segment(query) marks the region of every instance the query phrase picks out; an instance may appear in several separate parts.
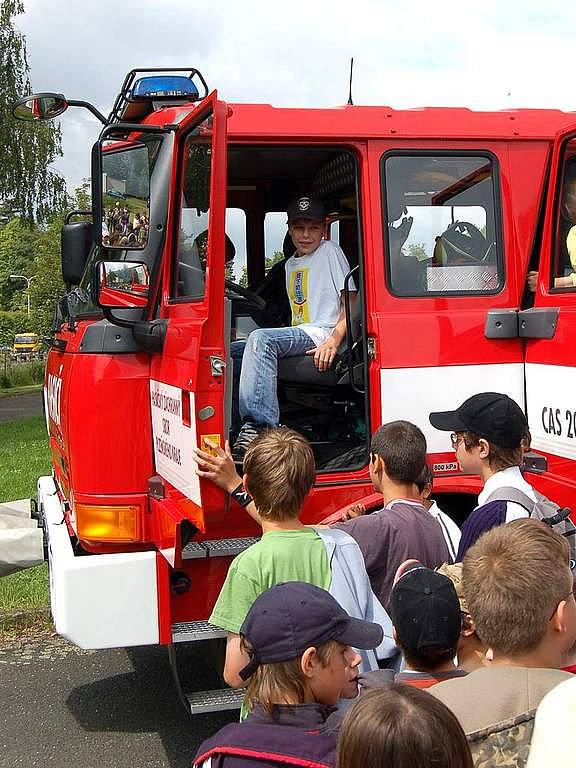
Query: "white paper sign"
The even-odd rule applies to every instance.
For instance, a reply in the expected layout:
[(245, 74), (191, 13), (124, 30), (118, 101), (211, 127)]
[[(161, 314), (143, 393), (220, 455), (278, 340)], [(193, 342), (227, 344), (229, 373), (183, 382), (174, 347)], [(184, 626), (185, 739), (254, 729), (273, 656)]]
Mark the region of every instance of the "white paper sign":
[[(157, 473), (169, 482), (187, 497), (197, 504), (201, 505), (199, 479), (196, 473), (196, 464), (193, 458), (192, 450), (197, 446), (197, 439), (195, 421), (195, 400), (194, 393), (185, 391), (162, 382), (150, 380), (150, 396), (155, 465)], [(191, 426), (183, 424), (183, 397), (190, 397)]]

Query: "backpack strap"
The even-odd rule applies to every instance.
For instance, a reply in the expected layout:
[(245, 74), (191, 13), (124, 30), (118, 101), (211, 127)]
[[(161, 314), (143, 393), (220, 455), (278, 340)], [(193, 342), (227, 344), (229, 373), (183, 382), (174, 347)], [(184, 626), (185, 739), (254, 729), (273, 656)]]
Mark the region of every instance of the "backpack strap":
[(511, 486), (496, 488), (489, 496), (484, 503), (486, 504), (491, 501), (505, 501), (519, 504), (522, 507), (528, 512), (529, 516), (531, 516), (537, 502), (534, 501), (523, 492), (516, 488)]

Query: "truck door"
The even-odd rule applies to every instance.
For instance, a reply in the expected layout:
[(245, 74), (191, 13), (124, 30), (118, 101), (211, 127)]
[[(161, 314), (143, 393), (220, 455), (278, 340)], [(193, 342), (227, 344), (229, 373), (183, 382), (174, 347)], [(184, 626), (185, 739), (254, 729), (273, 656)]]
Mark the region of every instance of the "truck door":
[(560, 504), (574, 507), (574, 492), (576, 488), (576, 377), (574, 346), (576, 332), (576, 132), (573, 128), (556, 135), (553, 152), (534, 308), (520, 313), (520, 331), (526, 342), (526, 386), (527, 410), (533, 448), (544, 455), (542, 470), (548, 469), (537, 484), (540, 489)]
[(226, 133), (227, 105), (217, 100), (215, 91), (183, 123), (178, 131), (168, 244), (163, 273), (163, 292), (159, 314), (168, 321), (163, 352), (153, 358), (151, 368), (150, 395), (155, 469), (163, 481), (162, 499), (155, 499), (153, 489), (151, 503), (157, 507), (154, 517), (161, 521), (157, 535), (157, 544), (172, 565), (177, 564), (179, 544), (178, 529), (183, 519), (191, 521), (197, 530), (205, 531), (210, 515), (223, 515), (224, 495), (210, 483), (199, 483), (191, 450), (208, 439), (222, 443), (224, 434), (224, 405), (226, 382), (225, 301), (224, 297), (226, 180)]
[[(369, 301), (377, 311), (371, 315), (369, 333), (373, 338), (371, 391), (380, 393), (380, 424), (402, 418), (417, 424), (426, 435), (430, 462), (436, 476), (460, 474), (448, 434), (433, 429), (428, 418), (430, 411), (453, 409), (472, 394), (483, 391), (505, 392), (524, 406), (524, 373), (522, 344), (516, 331), (521, 279), (513, 259), (514, 243), (512, 228), (502, 211), (501, 177), (505, 147), (490, 142), (481, 148), (463, 145), (452, 151), (434, 147), (429, 141), (430, 149), (393, 149), (380, 145), (372, 157), (380, 189), (374, 191), (382, 202), (380, 221), (374, 221), (374, 254), (378, 254), (380, 237), (384, 254), (369, 267), (375, 271), (370, 282), (375, 293)], [(450, 481), (447, 477), (442, 490), (449, 490)], [(460, 481), (454, 477), (454, 491)]]

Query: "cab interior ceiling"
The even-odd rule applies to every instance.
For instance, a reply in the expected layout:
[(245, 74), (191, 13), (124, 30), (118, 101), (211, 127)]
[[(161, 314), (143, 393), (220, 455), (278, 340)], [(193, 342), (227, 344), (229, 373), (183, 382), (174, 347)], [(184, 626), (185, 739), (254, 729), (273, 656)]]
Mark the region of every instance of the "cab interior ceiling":
[(283, 211), (295, 196), (306, 193), (316, 194), (322, 198), (328, 211), (355, 210), (354, 200), (355, 192), (356, 162), (352, 155), (341, 147), (311, 146), (242, 146), (229, 146), (227, 159), (228, 165), (228, 206), (249, 209), (255, 207), (268, 211)]
[[(462, 163), (454, 162), (458, 159), (453, 157), (439, 158), (414, 157), (406, 159), (403, 165), (403, 177), (400, 181), (408, 205), (422, 205), (445, 206), (461, 204), (474, 205), (482, 205), (486, 200), (486, 195), (491, 193), (492, 166), (490, 160), (483, 158), (464, 158)], [(471, 168), (471, 160), (477, 160), (476, 167)]]

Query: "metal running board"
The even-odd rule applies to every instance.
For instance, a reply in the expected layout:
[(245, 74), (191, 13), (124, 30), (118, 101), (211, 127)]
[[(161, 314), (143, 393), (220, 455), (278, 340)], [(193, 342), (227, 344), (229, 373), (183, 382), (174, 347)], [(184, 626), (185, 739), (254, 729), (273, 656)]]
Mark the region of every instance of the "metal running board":
[(192, 715), (213, 712), (236, 709), (240, 709), (245, 695), (245, 688), (235, 689), (228, 688), (224, 689), (194, 692), (184, 694)]
[(227, 631), (209, 623), (208, 621), (196, 621), (194, 622), (180, 622), (172, 625), (172, 643), (199, 641), (226, 637)]
[(185, 560), (210, 557), (226, 557), (238, 555), (250, 546), (259, 540), (255, 537), (247, 537), (245, 538), (236, 538), (196, 541), (189, 542), (182, 550), (182, 559)]

